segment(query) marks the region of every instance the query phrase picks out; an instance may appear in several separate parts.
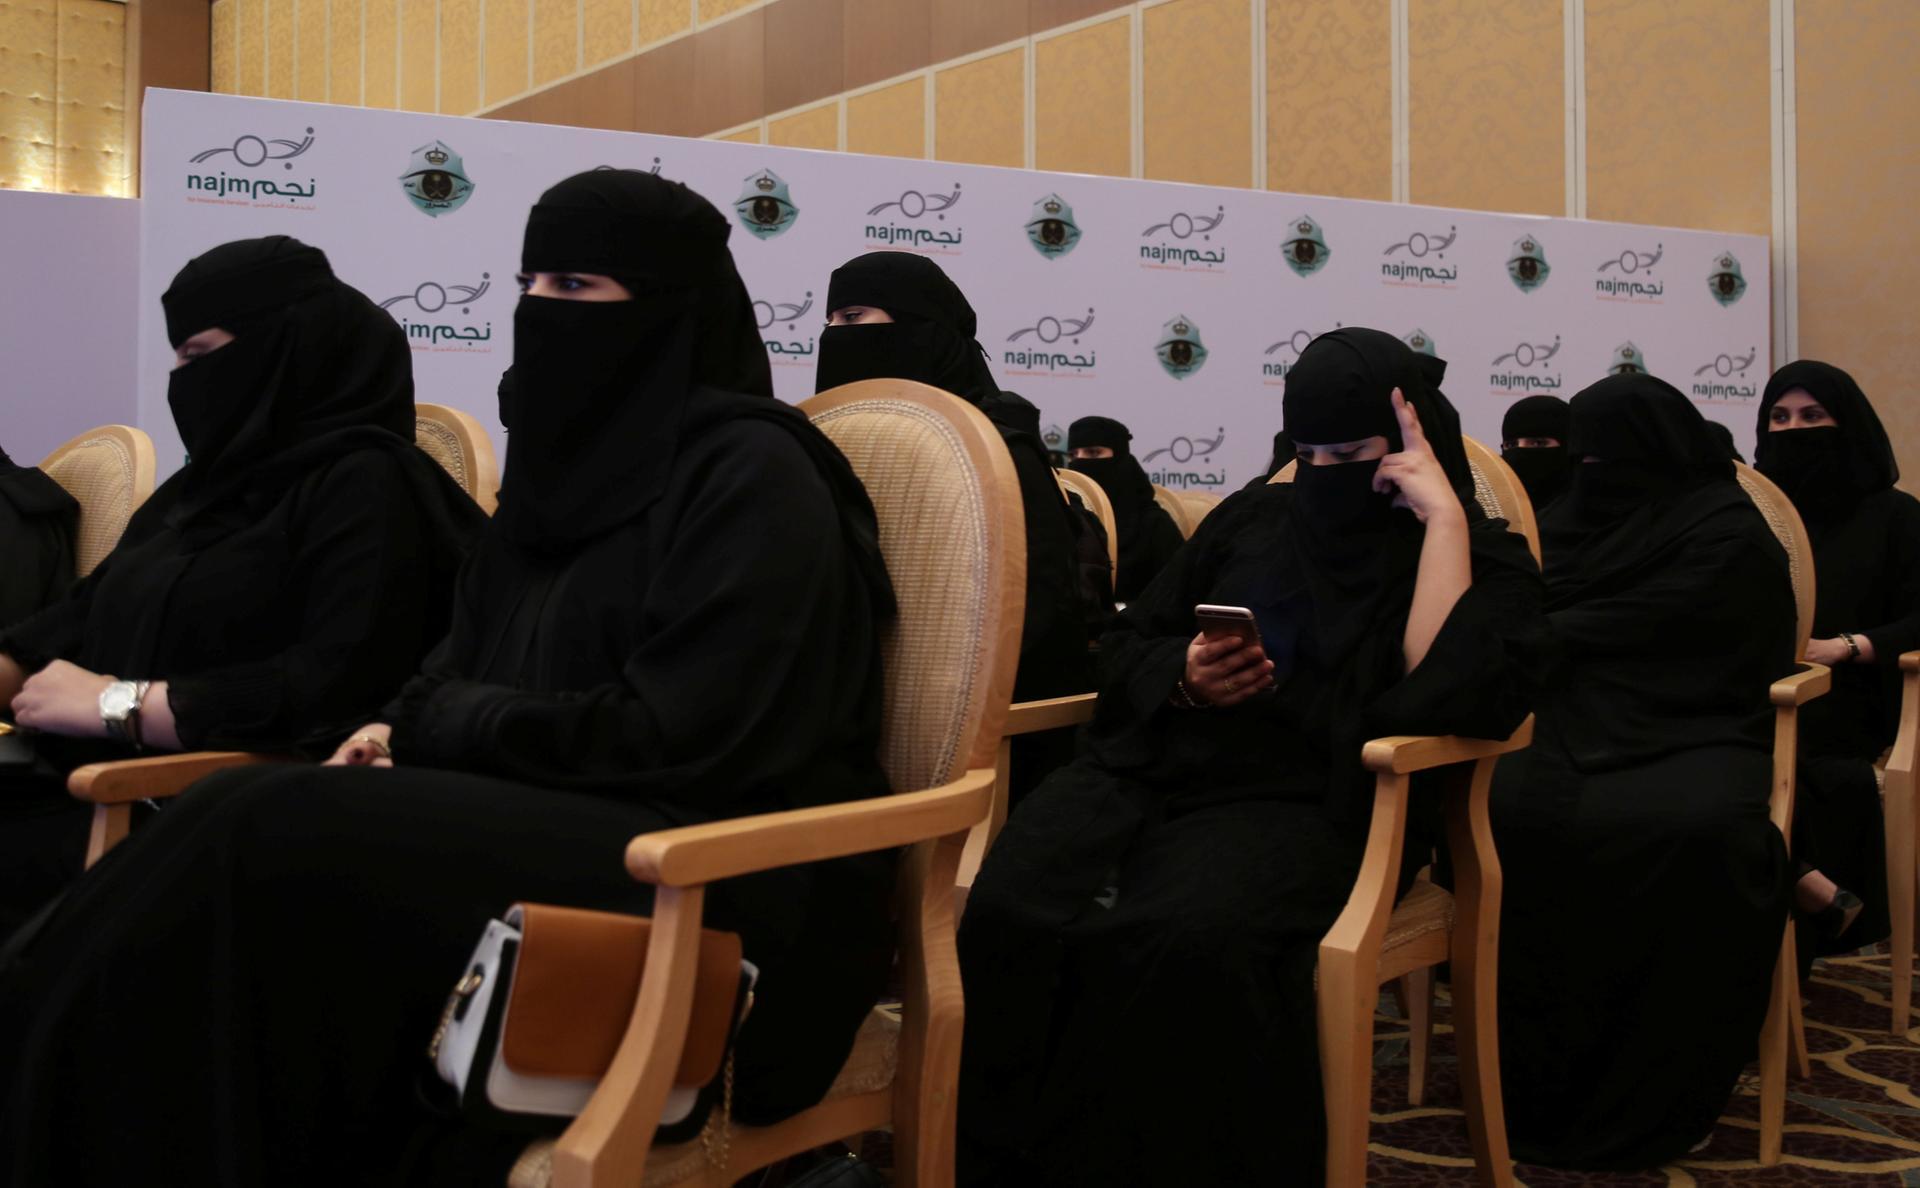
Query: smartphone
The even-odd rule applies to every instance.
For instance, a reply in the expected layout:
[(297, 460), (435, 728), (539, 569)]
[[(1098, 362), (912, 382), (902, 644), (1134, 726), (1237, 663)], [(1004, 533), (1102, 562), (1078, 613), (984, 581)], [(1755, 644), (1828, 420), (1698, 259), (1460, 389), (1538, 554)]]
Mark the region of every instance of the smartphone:
[(1227, 636), (1236, 636), (1246, 642), (1259, 644), (1259, 635), (1253, 613), (1246, 607), (1206, 604), (1195, 606), (1196, 619), (1202, 632), (1215, 639)]

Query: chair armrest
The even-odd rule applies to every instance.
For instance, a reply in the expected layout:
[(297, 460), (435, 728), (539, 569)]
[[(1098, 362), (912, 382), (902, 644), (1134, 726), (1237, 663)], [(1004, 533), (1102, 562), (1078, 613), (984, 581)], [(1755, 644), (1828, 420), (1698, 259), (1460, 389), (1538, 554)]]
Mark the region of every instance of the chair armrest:
[(1905, 652), (1899, 656), (1899, 665), (1902, 670), (1908, 672), (1920, 672), (1920, 651)]
[(1406, 774), (1517, 751), (1530, 745), (1535, 719), (1530, 715), (1512, 735), (1504, 740), (1475, 739), (1456, 736), (1390, 736), (1369, 741), (1363, 746), (1362, 761), (1367, 770), (1380, 774)]
[(638, 835), (628, 845), (626, 859), (629, 872), (640, 881), (667, 887), (692, 887), (747, 873), (893, 848), (964, 832), (987, 815), (994, 777), (992, 768), (968, 770), (960, 779), (936, 788), (840, 804), (753, 816)]
[(1002, 733), (1003, 738), (1081, 724), (1092, 720), (1097, 694), (1088, 693), (1011, 704)]
[(1802, 663), (1799, 672), (1776, 681), (1771, 685), (1770, 694), (1772, 703), (1777, 707), (1784, 708), (1801, 706), (1827, 693), (1831, 689), (1832, 670), (1822, 664)]
[(76, 769), (69, 775), (68, 790), (74, 797), (99, 805), (113, 805), (175, 796), (204, 776), (224, 768), (253, 764), (288, 761), (287, 757), (261, 753), (212, 751), (174, 754), (90, 764)]

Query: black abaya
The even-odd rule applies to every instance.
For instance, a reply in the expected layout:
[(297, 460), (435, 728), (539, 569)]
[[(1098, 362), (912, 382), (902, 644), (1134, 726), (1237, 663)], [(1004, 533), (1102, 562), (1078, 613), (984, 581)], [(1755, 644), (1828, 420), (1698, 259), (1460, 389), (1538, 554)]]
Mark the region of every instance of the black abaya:
[(36, 468), (16, 465), (0, 450), (0, 556), (6, 560), (0, 568), (0, 628), (30, 616), (59, 598), (73, 583), (75, 576), (74, 544), (79, 508), (75, 500), (50, 477)]
[[(960, 944), (969, 1010), (961, 1090), (963, 1184), (1077, 1186), (1317, 1182), (1325, 1143), (1312, 981), (1319, 941), (1351, 893), (1372, 800), (1358, 754), (1365, 738), (1394, 733), (1452, 733), (1503, 738), (1525, 715), (1510, 674), (1507, 639), (1538, 607), (1539, 579), (1521, 538), (1472, 515), (1472, 578), (1418, 668), (1405, 674), (1402, 641), (1422, 531), (1408, 512), (1379, 511), (1354, 553), (1326, 553), (1299, 488), (1270, 486), (1235, 494), (1223, 503), (1103, 640), (1099, 707), (1080, 757), (1041, 785), (1011, 816), (970, 893)], [(1171, 704), (1200, 602), (1253, 607), (1276, 671), (1277, 689), (1230, 709), (1181, 709)], [(1433, 439), (1457, 428), (1414, 377), (1411, 359), (1388, 359), (1358, 385), (1383, 409), (1397, 377)], [(1412, 355), (1392, 336), (1344, 331), (1364, 351)], [(1456, 443), (1450, 477), (1465, 476)]]
[(1179, 528), (1156, 500), (1153, 485), (1137, 459), (1130, 452), (1131, 434), (1123, 424), (1106, 417), (1086, 417), (1075, 421), (1069, 428), (1069, 447), (1104, 446), (1112, 450), (1111, 457), (1075, 458), (1071, 468), (1098, 481), (1112, 505), (1118, 537), (1118, 560), (1114, 582), (1116, 600), (1125, 604), (1138, 596), (1185, 542)]
[[(1731, 479), (1730, 465), (1685, 397), (1648, 376), (1602, 380), (1602, 404), (1573, 401), (1575, 452), (1609, 459), (1577, 467), (1572, 489), (1542, 516), (1549, 612), (1523, 649), (1537, 716), (1533, 747), (1500, 762), (1493, 791), (1494, 825), (1505, 876), (1499, 998), (1502, 1075), (1513, 1151), (1522, 1161), (1596, 1170), (1644, 1169), (1681, 1156), (1711, 1129), (1755, 1046), (1782, 937), (1790, 881), (1785, 843), (1768, 818), (1772, 732), (1769, 684), (1792, 669), (1795, 615), (1785, 556), (1758, 512)], [(1583, 416), (1607, 419), (1609, 432), (1582, 441)]]

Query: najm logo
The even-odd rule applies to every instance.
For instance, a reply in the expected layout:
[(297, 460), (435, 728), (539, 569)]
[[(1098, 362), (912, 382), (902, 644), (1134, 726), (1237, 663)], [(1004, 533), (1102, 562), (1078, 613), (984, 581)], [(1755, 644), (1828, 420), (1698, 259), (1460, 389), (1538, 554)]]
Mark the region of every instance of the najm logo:
[(436, 140), (413, 151), (407, 170), (400, 178), (403, 191), (415, 207), (432, 218), (457, 210), (467, 202), (476, 185), (467, 175), (462, 157), (444, 142)]
[(1057, 194), (1051, 193), (1035, 202), (1025, 229), (1030, 242), (1038, 253), (1048, 259), (1060, 257), (1072, 251), (1079, 241), (1082, 233), (1075, 222), (1072, 207)]
[(763, 240), (783, 234), (797, 219), (799, 210), (792, 200), (788, 184), (770, 169), (764, 169), (744, 179), (741, 193), (733, 205), (739, 220), (749, 233)]
[(1193, 320), (1180, 314), (1165, 324), (1156, 347), (1156, 354), (1164, 370), (1175, 379), (1183, 379), (1195, 373), (1204, 365), (1208, 352), (1201, 340), (1200, 330)]

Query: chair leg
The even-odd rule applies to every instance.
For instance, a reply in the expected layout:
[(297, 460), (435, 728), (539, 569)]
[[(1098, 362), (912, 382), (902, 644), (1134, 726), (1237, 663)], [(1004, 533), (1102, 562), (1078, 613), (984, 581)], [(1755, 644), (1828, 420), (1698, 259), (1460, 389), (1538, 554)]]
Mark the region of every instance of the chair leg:
[(1396, 985), (1403, 1003), (1403, 1015), (1408, 1023), (1409, 1078), (1408, 1087), (1408, 1101), (1413, 1107), (1423, 1104), (1425, 1083), (1432, 1032), (1433, 971), (1430, 966), (1412, 972), (1399, 979)]
[(1365, 1184), (1367, 1176), (1367, 1143), (1370, 1115), (1374, 1014), (1378, 996), (1378, 980), (1360, 976), (1354, 954), (1321, 951), (1319, 966), (1318, 1019), (1323, 1088), (1327, 1117), (1326, 1185), (1333, 1188)]
[(1475, 930), (1457, 912), (1453, 962), (1451, 967), (1452, 1015), (1462, 1097), (1475, 1156), (1478, 1182), (1489, 1188), (1513, 1188), (1514, 1181), (1505, 1119), (1498, 1044), (1496, 960), (1497, 929)]
[(1915, 848), (1916, 824), (1911, 776), (1889, 771), (1884, 796), (1886, 875), (1890, 911), (1891, 1033), (1897, 1037), (1905, 1034), (1910, 1024), (1914, 946), (1916, 875)]
[(1011, 737), (1004, 737), (999, 740), (996, 756), (995, 776), (989, 813), (985, 819), (975, 825), (968, 835), (958, 869), (957, 885), (970, 888), (987, 852), (1007, 818), (1009, 809)]
[(1791, 927), (1789, 922), (1776, 962), (1768, 1009), (1760, 1038), (1760, 1108), (1761, 1118), (1759, 1163), (1764, 1166), (1777, 1166), (1782, 1152), (1789, 1034), (1789, 1017), (1797, 972), (1792, 964)]
[(1804, 1080), (1812, 1075), (1807, 1044), (1802, 995), (1798, 975), (1797, 940), (1790, 925), (1784, 950), (1790, 975), (1787, 981), (1789, 992), (1789, 1035), (1795, 1075)]

